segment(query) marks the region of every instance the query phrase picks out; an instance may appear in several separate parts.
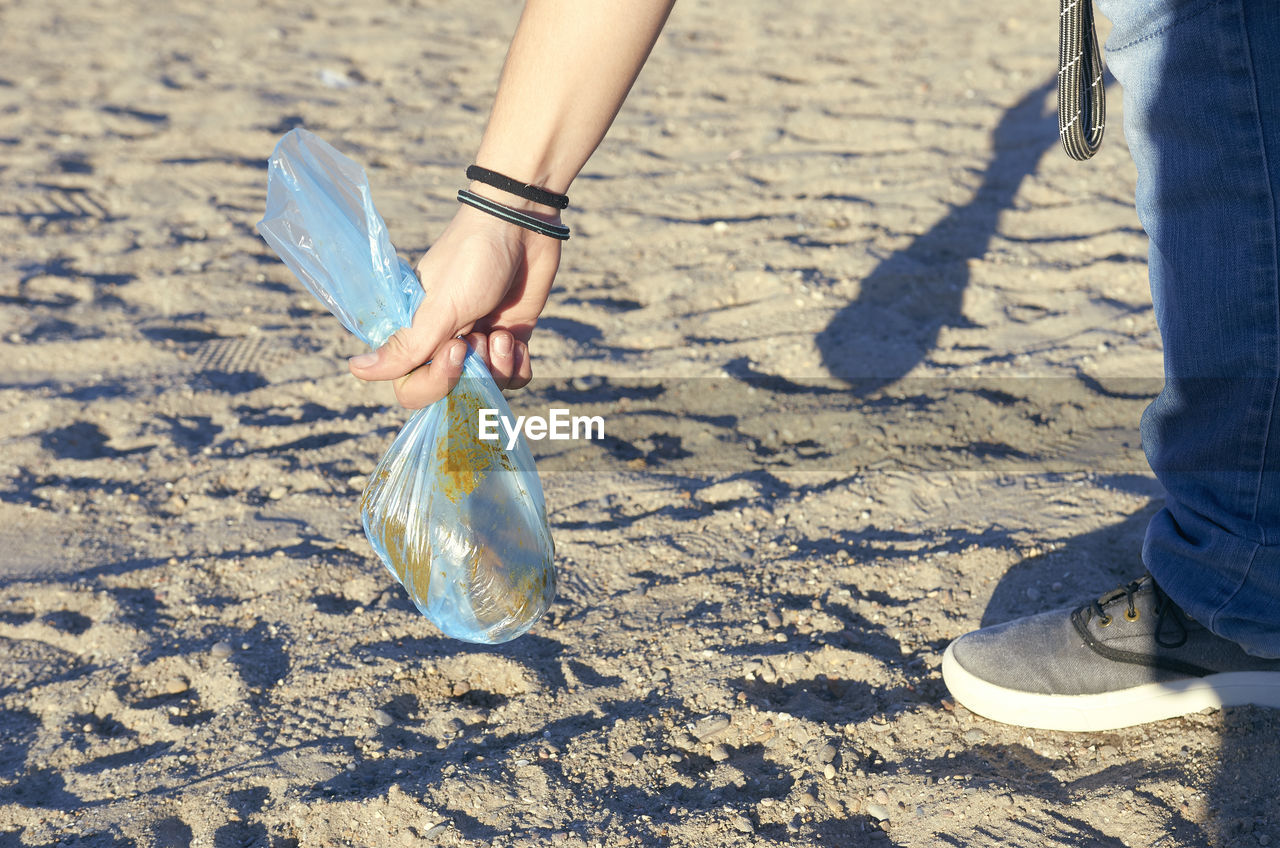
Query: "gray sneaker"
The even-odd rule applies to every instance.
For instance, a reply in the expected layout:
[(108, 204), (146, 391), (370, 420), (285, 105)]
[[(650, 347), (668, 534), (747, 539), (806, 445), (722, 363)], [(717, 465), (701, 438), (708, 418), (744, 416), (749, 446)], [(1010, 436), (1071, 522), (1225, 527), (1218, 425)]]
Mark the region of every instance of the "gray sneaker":
[(969, 633), (953, 642), (946, 650), (942, 665), (944, 681), (955, 699), (976, 714), (1007, 724), (1052, 730), (1079, 731), (1108, 730), (1192, 713), (1207, 708), (1250, 704), (1280, 708), (1280, 659), (1261, 659), (1248, 655), (1235, 643), (1217, 636), (1184, 614), (1148, 575), (1075, 610), (1065, 609), (1027, 617)]

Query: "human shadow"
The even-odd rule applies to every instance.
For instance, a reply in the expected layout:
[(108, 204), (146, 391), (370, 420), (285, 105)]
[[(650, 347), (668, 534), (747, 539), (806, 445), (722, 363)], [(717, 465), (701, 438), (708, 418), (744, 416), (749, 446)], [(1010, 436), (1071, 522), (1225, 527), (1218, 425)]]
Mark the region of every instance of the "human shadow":
[(969, 201), (956, 206), (910, 244), (880, 262), (862, 282), (858, 297), (835, 314), (816, 339), (824, 366), (831, 375), (865, 392), (899, 379), (921, 361), (933, 347), (942, 326), (967, 328), (975, 326), (962, 312), (964, 292), (971, 279), (969, 260), (982, 257), (997, 232), (1000, 213), (1009, 208), (1023, 180), (1034, 172), (1042, 155), (1057, 144), (1055, 113), (1044, 109), (1047, 95), (1055, 88), (1056, 79), (1050, 79), (1028, 92), (1004, 114), (993, 132), (994, 156), (983, 173), (983, 180)]

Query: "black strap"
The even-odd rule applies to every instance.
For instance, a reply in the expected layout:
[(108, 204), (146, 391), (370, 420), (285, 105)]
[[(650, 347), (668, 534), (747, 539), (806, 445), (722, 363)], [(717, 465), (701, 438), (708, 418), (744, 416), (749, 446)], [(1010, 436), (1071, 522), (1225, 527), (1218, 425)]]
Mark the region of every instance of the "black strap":
[(500, 204), (464, 189), (458, 191), (457, 198), (459, 202), (485, 212), (496, 217), (539, 234), (560, 240), (567, 240), (570, 236), (570, 229), (565, 226), (549, 223), (529, 214)]
[(540, 187), (527, 184), (474, 164), (466, 169), (466, 178), (491, 186), (529, 201), (559, 209), (566, 209), (570, 203), (567, 195), (554, 193)]
[(1061, 0), (1060, 15), (1060, 53), (1058, 87), (1058, 109), (1060, 136), (1065, 151), (1074, 159), (1083, 161), (1093, 156), (1100, 147), (1105, 129), (1105, 87), (1102, 62), (1094, 26), (1092, 0)]

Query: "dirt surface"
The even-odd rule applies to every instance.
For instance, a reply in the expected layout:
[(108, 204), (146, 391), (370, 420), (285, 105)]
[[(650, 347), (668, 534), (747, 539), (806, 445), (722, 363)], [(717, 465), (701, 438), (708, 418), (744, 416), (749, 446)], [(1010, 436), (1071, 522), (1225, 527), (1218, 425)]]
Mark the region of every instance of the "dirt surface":
[(9, 2), (0, 7), (0, 642), (0, 846), (850, 846), (1244, 846), (1280, 844), (1274, 776), (1280, 767), (1280, 716), (1241, 708), (1102, 734), (1035, 733), (982, 720), (949, 702), (938, 668), (947, 641), (981, 624), (1087, 600), (1140, 573), (1140, 537), (1162, 495), (1141, 459), (1136, 419), (1160, 383), (1160, 350), (1145, 280), (1145, 241), (1132, 207), (1134, 173), (1118, 130), (1087, 167), (1060, 154), (1052, 110), (1057, 15), (1042, 3), (789, 3), (681, 3), (614, 131), (572, 190), (574, 235), (534, 347), (537, 381), (510, 399), (518, 415), (562, 407), (606, 417), (605, 441), (536, 444), (561, 573), (558, 600), (528, 636), (492, 649), (443, 639), (374, 560), (357, 522), (360, 488), (405, 418), (385, 387), (360, 385), (343, 366), (358, 346), (291, 277), (252, 230), (264, 207), (267, 155), (283, 131), (306, 125), (364, 164), (399, 249), (416, 256), (442, 227), (479, 136), (517, 8), (494, 0), (365, 3)]

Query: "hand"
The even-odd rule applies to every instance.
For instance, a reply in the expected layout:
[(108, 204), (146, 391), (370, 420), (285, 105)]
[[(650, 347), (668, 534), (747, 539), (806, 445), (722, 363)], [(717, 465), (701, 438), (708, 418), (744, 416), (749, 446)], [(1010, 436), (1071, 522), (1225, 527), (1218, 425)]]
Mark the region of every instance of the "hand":
[(393, 380), (397, 400), (407, 408), (421, 408), (446, 395), (458, 381), (468, 342), (483, 357), (499, 388), (521, 388), (530, 381), (532, 374), (528, 343), (536, 321), (544, 307), (559, 263), (561, 243), (464, 206), (416, 266), (425, 294), (410, 327), (400, 329), (379, 350), (351, 358), (349, 368), (356, 377), (370, 381)]

